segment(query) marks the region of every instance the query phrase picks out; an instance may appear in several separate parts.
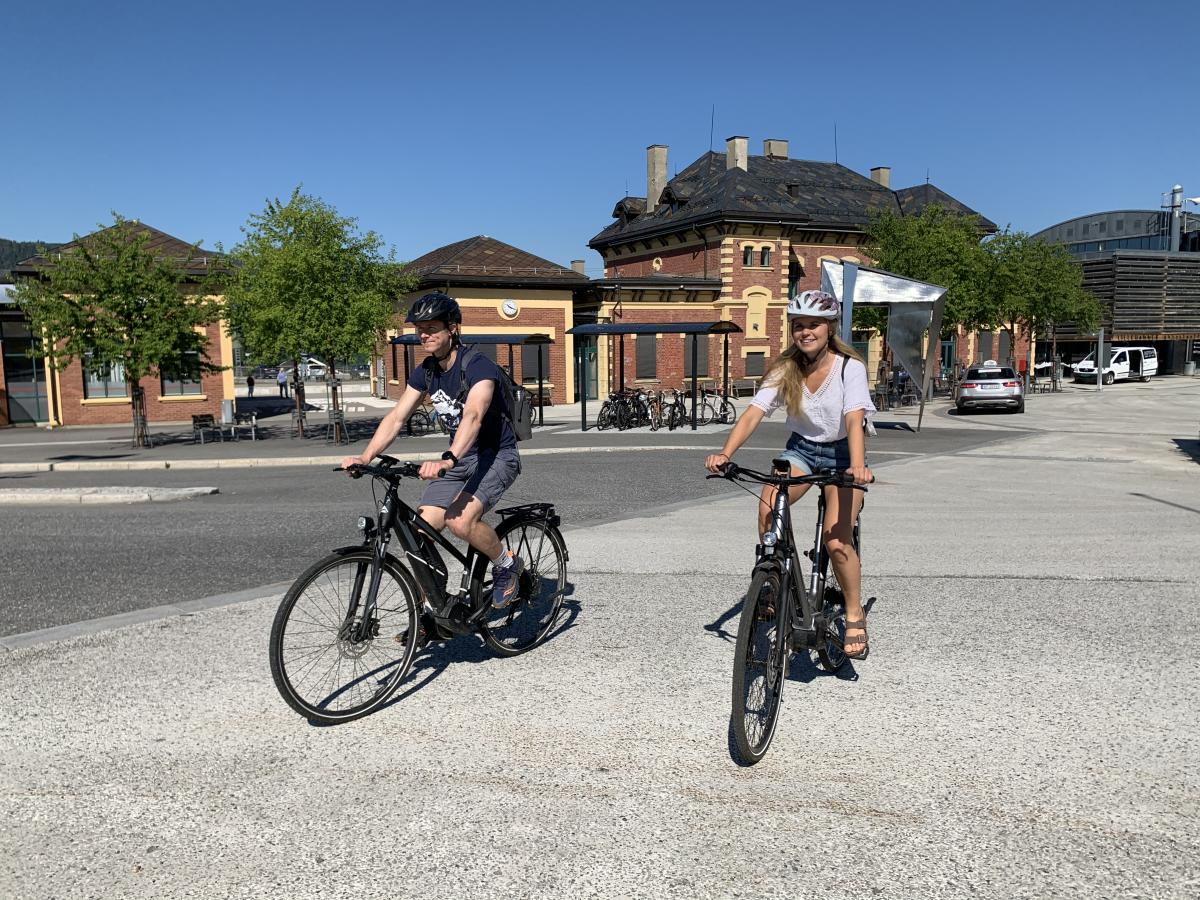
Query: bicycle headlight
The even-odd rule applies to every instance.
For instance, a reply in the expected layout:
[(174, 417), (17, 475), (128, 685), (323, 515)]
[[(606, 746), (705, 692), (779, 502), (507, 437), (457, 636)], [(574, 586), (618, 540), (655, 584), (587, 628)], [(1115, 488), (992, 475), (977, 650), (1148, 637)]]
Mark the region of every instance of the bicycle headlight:
[(775, 546), (777, 539), (776, 535), (773, 532), (769, 531), (762, 535), (762, 544), (766, 547), (771, 547)]
[(364, 533), (368, 533), (373, 527), (374, 523), (370, 518), (364, 515), (357, 518), (357, 529)]

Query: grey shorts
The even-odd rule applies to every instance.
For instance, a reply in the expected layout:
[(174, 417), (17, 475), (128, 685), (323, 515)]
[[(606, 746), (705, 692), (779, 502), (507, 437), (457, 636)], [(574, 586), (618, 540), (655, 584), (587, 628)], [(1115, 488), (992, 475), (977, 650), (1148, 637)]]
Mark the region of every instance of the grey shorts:
[(499, 501), (521, 472), (520, 458), (516, 448), (467, 454), (441, 477), (430, 482), (423, 493), (419, 505), (447, 509), (461, 492), (471, 495), (481, 502), (485, 512), (490, 511)]

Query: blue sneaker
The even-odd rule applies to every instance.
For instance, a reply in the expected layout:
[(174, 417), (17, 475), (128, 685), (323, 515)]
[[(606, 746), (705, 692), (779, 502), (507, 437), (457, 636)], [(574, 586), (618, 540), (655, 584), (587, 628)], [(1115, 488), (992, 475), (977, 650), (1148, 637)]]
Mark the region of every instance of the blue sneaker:
[(512, 561), (510, 565), (502, 568), (493, 565), (493, 578), (492, 607), (498, 609), (506, 608), (518, 599), (520, 575), (526, 567), (520, 557), (513, 554), (509, 549), (507, 553)]

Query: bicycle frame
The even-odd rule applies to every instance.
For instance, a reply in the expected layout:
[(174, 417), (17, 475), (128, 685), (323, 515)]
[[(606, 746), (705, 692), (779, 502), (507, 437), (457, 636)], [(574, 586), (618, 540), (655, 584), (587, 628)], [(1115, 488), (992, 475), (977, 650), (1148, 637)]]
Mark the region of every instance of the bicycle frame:
[(793, 647), (816, 647), (824, 637), (829, 623), (823, 617), (826, 562), (822, 536), (826, 510), (824, 486), (819, 495), (813, 548), (805, 554), (812, 564), (806, 586), (798, 549), (794, 539), (788, 490), (783, 488), (776, 491), (767, 534), (773, 538), (771, 547), (765, 541), (758, 546), (759, 565), (770, 564), (778, 565), (781, 570), (782, 592), (788, 599), (788, 616)]

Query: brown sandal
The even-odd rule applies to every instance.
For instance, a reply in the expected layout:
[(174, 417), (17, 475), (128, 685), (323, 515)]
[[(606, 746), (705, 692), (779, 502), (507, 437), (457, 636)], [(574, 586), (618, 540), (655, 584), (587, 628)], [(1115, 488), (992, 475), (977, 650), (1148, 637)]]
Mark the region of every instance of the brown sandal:
[[(847, 618), (845, 624), (845, 633), (843, 639), (843, 647), (846, 657), (855, 660), (866, 660), (869, 654), (869, 642), (866, 627), (866, 619), (865, 614), (862, 618), (853, 620)], [(862, 644), (861, 650), (853, 653), (844, 648), (852, 644)], [(850, 636), (852, 631), (861, 633), (863, 638), (852, 640)]]

